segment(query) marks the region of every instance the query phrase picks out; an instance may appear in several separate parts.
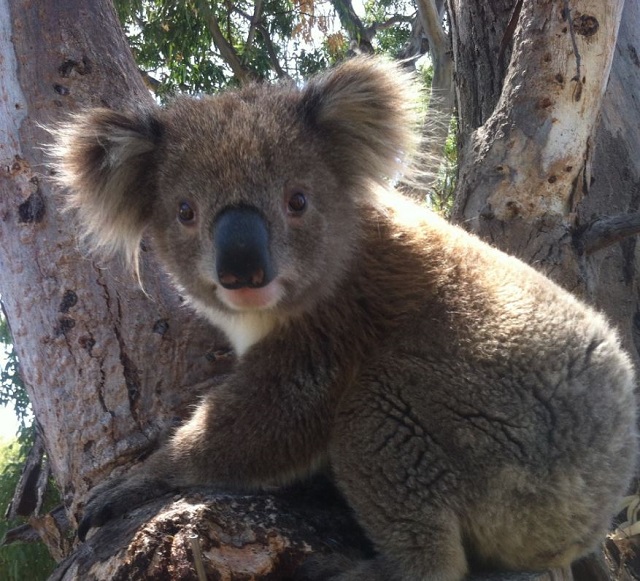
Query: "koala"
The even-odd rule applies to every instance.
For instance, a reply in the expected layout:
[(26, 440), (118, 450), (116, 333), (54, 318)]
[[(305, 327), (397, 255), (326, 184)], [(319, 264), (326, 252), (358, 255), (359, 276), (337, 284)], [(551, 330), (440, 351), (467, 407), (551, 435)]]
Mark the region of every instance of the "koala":
[(204, 397), (191, 416), (158, 451), (123, 477), (100, 484), (90, 494), (78, 532), (83, 541), (88, 531), (163, 493), (199, 484), (242, 491), (284, 485), (327, 466), (377, 551), (374, 559), (321, 566), (309, 577), (346, 581), (461, 580), (475, 564), (503, 570), (537, 570), (566, 566), (601, 542), (635, 469), (637, 452), (635, 380), (631, 362), (606, 319), (524, 263), (497, 250), (394, 191), (393, 182), (417, 164), (418, 133), (412, 85), (395, 66), (374, 58), (355, 58), (303, 85), (252, 85), (213, 96), (176, 98), (171, 104), (126, 112), (98, 109), (81, 113), (57, 131), (55, 168), (69, 206), (96, 250), (108, 255), (121, 254), (136, 271), (141, 238), (145, 238), (194, 310), (226, 333), (238, 356), (234, 372), (222, 387)]

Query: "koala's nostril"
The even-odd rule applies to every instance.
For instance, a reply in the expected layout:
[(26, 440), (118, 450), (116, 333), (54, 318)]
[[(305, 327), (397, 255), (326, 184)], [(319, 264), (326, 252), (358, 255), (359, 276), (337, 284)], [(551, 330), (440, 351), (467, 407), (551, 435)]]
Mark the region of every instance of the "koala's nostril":
[(225, 288), (236, 288), (239, 282), (238, 278), (232, 274), (226, 273), (218, 273), (218, 277), (221, 285)]
[(262, 269), (258, 269), (253, 275), (251, 281), (251, 286), (258, 287), (263, 285), (265, 276), (264, 275), (264, 270)]

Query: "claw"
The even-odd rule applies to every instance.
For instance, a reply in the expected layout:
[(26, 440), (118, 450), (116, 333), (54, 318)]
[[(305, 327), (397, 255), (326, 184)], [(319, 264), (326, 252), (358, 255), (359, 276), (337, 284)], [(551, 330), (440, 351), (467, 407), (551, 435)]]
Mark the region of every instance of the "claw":
[(114, 515), (111, 503), (107, 503), (97, 511), (87, 510), (79, 525), (77, 533), (78, 538), (81, 542), (85, 541), (87, 532), (92, 528), (101, 526), (113, 518)]
[(77, 532), (78, 539), (83, 543), (90, 528), (100, 527), (114, 518), (120, 516), (137, 507), (174, 489), (175, 485), (169, 483), (168, 478), (159, 478), (155, 475), (150, 477), (141, 469), (125, 478), (121, 477), (107, 480), (92, 490), (85, 507), (84, 514), (80, 522)]

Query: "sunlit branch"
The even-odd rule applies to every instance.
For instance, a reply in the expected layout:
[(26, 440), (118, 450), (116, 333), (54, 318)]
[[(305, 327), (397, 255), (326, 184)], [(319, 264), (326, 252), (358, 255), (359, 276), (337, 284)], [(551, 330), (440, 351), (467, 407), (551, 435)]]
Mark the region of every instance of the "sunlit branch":
[(242, 84), (249, 82), (252, 78), (251, 72), (243, 64), (238, 54), (234, 48), (225, 37), (220, 28), (217, 18), (209, 4), (206, 0), (197, 0), (197, 7), (205, 21), (211, 34), (213, 40), (219, 52), (221, 57), (230, 67), (233, 73)]

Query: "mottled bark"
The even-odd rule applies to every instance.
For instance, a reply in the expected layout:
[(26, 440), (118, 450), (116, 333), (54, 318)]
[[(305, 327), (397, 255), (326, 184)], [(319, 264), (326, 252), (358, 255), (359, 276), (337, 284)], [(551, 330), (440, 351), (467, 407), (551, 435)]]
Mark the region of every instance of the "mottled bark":
[(1, 0), (0, 9), (0, 75), (3, 87), (0, 102), (0, 291), (7, 312), (23, 376), (44, 441), (50, 463), (72, 523), (87, 491), (117, 466), (126, 464), (147, 449), (158, 431), (194, 401), (201, 386), (229, 367), (227, 358), (217, 358), (217, 349), (225, 348), (211, 330), (192, 315), (150, 259), (145, 259), (143, 278), (147, 296), (117, 262), (101, 263), (90, 260), (75, 238), (73, 216), (61, 214), (59, 201), (50, 182), (41, 145), (48, 142), (48, 135), (41, 125), (50, 125), (82, 107), (102, 105), (121, 109), (150, 101), (109, 2)]
[[(456, 202), (457, 215), (467, 220), (494, 219), (504, 222), (520, 219), (531, 221), (535, 219), (569, 215), (584, 194), (590, 178), (590, 149), (595, 125), (608, 79), (623, 4), (622, 0), (579, 2), (529, 2), (515, 8), (519, 16), (514, 36), (513, 52), (498, 103), (488, 119), (476, 129), (465, 144), (460, 167), (460, 185)], [(479, 224), (476, 228), (480, 232), (484, 226)]]

